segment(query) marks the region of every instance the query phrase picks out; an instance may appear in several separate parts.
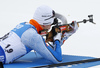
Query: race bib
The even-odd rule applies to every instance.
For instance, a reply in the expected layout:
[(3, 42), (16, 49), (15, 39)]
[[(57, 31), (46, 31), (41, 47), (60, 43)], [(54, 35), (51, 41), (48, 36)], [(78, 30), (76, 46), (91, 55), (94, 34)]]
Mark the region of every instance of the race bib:
[(0, 44), (4, 51), (6, 56), (6, 63), (10, 63), (17, 59), (25, 54), (26, 54), (26, 49), (24, 45), (21, 41), (20, 37), (15, 33), (14, 32), (10, 32), (8, 36), (1, 42), (0, 43)]

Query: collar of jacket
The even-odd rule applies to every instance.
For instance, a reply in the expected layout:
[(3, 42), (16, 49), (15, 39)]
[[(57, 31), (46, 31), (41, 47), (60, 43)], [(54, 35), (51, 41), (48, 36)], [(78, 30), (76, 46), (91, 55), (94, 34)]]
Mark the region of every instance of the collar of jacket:
[(43, 30), (43, 29), (39, 23), (33, 19), (32, 19), (28, 22), (32, 25), (35, 26), (36, 29), (39, 34), (39, 31)]

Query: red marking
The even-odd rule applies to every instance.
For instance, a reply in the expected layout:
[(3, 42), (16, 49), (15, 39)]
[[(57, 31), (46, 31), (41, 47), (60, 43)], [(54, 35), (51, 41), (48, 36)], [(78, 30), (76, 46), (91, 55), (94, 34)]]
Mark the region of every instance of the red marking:
[(47, 43), (46, 46), (48, 46)]
[(65, 41), (64, 39), (63, 44)]
[(66, 30), (66, 26), (62, 26), (60, 27), (61, 31)]
[(46, 35), (47, 32), (45, 31), (40, 33), (42, 34), (40, 35)]

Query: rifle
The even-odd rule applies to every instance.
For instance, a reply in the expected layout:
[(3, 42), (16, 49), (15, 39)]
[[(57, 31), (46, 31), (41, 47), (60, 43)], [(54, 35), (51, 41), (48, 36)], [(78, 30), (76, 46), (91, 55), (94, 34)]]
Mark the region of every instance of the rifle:
[[(46, 42), (50, 41), (53, 42), (53, 38), (57, 33), (58, 32), (62, 32), (62, 36), (64, 32), (69, 32), (73, 30), (69, 25), (70, 25), (74, 26), (73, 22), (68, 24), (63, 24), (59, 25), (59, 21), (58, 23), (57, 19), (55, 19), (53, 25), (55, 26), (53, 26), (51, 31), (49, 32), (46, 30), (44, 30), (40, 31), (40, 35), (45, 36), (46, 36)], [(88, 15), (88, 18), (90, 19), (84, 19), (81, 21), (76, 22), (78, 23), (77, 25), (79, 26), (79, 23), (84, 23), (91, 22), (89, 23), (97, 24), (93, 22), (93, 15)], [(56, 21), (56, 22), (55, 23), (55, 21)]]

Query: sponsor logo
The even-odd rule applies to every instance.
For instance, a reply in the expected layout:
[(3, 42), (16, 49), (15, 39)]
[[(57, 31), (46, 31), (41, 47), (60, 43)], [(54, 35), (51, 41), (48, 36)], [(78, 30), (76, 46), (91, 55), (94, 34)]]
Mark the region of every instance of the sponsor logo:
[(16, 31), (16, 30), (21, 28), (25, 25), (18, 24), (20, 25), (18, 25), (12, 30)]
[(43, 25), (50, 25), (52, 23), (50, 22), (46, 23), (43, 23)]
[(62, 30), (60, 31), (65, 30), (66, 30), (66, 26), (63, 26), (59, 28)]
[(42, 15), (42, 17), (51, 17), (51, 15)]
[(4, 55), (0, 56), (0, 61), (3, 62), (4, 62), (4, 56), (2, 56)]

